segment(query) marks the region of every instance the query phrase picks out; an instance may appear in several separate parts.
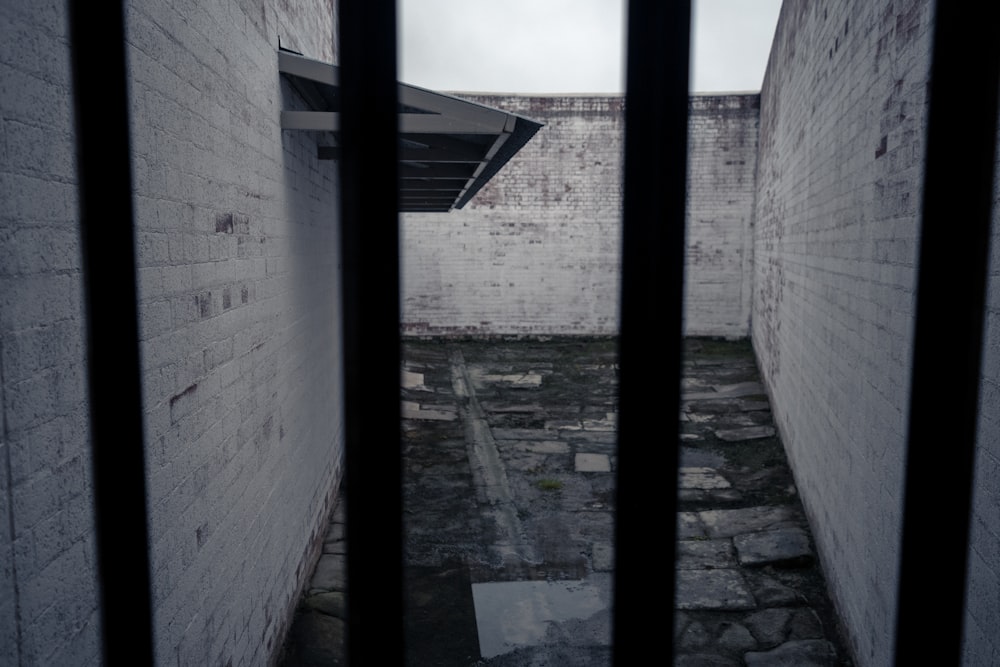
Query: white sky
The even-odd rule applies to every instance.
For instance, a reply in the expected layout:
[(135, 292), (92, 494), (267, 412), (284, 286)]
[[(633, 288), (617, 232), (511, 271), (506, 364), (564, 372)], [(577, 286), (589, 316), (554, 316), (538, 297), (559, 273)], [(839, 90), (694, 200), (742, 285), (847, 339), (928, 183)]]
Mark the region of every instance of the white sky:
[[(624, 53), (624, 0), (399, 0), (400, 46), (400, 80), (410, 84), (446, 91), (615, 93), (623, 91)], [(695, 0), (693, 7), (693, 49), (691, 89), (698, 92), (759, 90), (782, 0)]]

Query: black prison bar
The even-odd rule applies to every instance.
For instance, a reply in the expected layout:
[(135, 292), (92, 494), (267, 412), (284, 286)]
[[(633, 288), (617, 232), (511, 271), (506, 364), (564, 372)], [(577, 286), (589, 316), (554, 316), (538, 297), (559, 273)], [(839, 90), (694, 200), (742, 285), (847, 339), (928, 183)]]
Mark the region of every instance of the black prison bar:
[(128, 105), (123, 8), (121, 2), (91, 3), (77, 0), (69, 3), (71, 64), (76, 133), (77, 168), (87, 343), (94, 510), (104, 665), (152, 665), (153, 651), (142, 403)]
[[(690, 1), (629, 0), (628, 31), (620, 333), (619, 342), (619, 412), (613, 628), (613, 663), (621, 666), (643, 664), (654, 654), (659, 664), (672, 664), (673, 603), (675, 590), (674, 551), (665, 554), (650, 547), (650, 531), (655, 530), (658, 542), (676, 550), (676, 530), (680, 391), (683, 278), (685, 229)], [(660, 615), (639, 612), (650, 595), (663, 602)], [(664, 433), (651, 448), (650, 433)]]
[[(899, 582), (895, 665), (958, 665), (961, 660), (970, 512), (976, 440), (985, 291), (989, 250), (1000, 71), (1000, 42), (995, 38), (995, 6), (938, 1), (935, 8), (921, 233), (918, 270)], [(934, 576), (928, 576), (928, 564), (933, 563)], [(971, 70), (975, 85), (968, 85)]]
[(347, 530), (348, 657), (351, 667), (403, 665), (403, 572), (402, 463), (400, 429), (400, 376), (399, 267), (396, 42), (395, 0), (341, 0), (339, 20), (342, 115), (341, 202), (341, 252), (343, 263), (343, 306), (345, 394), (345, 467)]

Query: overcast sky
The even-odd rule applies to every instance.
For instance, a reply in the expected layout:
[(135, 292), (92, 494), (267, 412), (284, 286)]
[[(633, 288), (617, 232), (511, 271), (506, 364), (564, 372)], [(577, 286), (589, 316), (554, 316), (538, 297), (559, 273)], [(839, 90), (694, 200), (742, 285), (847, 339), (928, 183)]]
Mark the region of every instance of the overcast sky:
[[(400, 79), (406, 83), (443, 91), (612, 93), (623, 91), (624, 3), (620, 0), (399, 0), (400, 46)], [(781, 0), (694, 0), (692, 90), (699, 92), (759, 90)]]

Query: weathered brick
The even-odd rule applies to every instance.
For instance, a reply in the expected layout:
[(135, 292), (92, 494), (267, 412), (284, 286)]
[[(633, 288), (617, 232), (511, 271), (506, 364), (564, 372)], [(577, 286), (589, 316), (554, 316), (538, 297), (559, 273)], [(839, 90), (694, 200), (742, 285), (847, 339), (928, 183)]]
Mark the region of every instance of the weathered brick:
[[(608, 334), (616, 332), (619, 277), (621, 185), (624, 102), (621, 96), (475, 96), (471, 100), (527, 116), (546, 125), (463, 210), (446, 213), (411, 213), (402, 215), (403, 331), (422, 335), (463, 333)], [(756, 149), (757, 99), (756, 95), (691, 98), (691, 173), (686, 327), (689, 333), (737, 336), (747, 335), (750, 290), (747, 283)]]
[[(282, 136), (274, 110), (278, 79), (274, 23), (310, 33), (300, 41), (308, 55), (333, 60), (333, 7), (327, 2), (301, 3), (286, 11), (267, 5), (269, 28), (264, 30), (261, 6), (127, 2), (141, 337), (151, 491), (151, 510), (158, 654), (163, 662), (259, 664), (271, 658), (307, 570), (308, 541), (323, 518), (337, 484), (342, 430), (338, 409), (339, 382), (339, 282), (329, 263), (337, 254), (335, 165), (316, 163), (315, 135)], [(19, 605), (0, 595), (0, 637), (5, 637), (0, 661), (46, 664), (98, 664), (100, 659), (91, 537), (90, 503), (81, 294), (65, 5), (45, 2), (5, 4), (0, 11), (0, 141), (0, 199), (0, 380), (6, 427), (2, 462), (10, 461), (12, 489), (3, 488), (4, 519), (14, 516), (15, 545), (2, 545), (18, 554)], [(295, 443), (300, 456), (289, 457), (272, 445), (279, 430)], [(217, 217), (231, 215), (232, 229), (215, 229)], [(3, 592), (14, 586), (12, 569), (4, 569)], [(211, 610), (189, 629), (193, 609)], [(280, 148), (285, 141), (298, 147), (292, 160)], [(278, 424), (282, 413), (297, 414), (295, 422)], [(281, 480), (294, 480), (283, 493), (274, 493)], [(298, 174), (295, 191), (286, 187), (292, 172)], [(253, 580), (255, 593), (236, 596)], [(268, 540), (246, 533), (251, 525)]]

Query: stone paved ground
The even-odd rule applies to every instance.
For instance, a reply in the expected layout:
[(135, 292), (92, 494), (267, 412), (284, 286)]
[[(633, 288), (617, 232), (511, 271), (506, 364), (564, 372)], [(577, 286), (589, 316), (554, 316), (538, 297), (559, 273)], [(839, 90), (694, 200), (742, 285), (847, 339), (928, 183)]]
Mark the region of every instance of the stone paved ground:
[[(549, 341), (406, 342), (403, 387), (409, 664), (416, 666), (609, 665), (617, 371), (613, 341), (558, 339)], [(676, 665), (716, 667), (744, 665), (849, 666), (812, 546), (811, 539), (748, 344), (692, 339), (687, 341), (680, 434), (682, 447), (675, 641)], [(343, 664), (343, 525), (340, 513), (335, 514), (321, 560), (291, 631), (285, 665)], [(656, 541), (655, 510), (651, 508), (650, 548), (667, 550)], [(650, 447), (665, 434), (650, 434)]]

